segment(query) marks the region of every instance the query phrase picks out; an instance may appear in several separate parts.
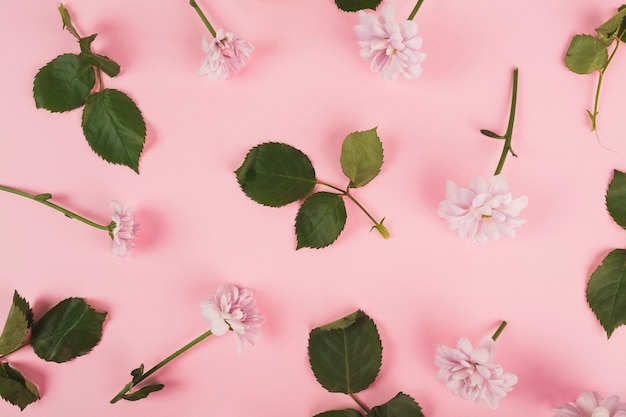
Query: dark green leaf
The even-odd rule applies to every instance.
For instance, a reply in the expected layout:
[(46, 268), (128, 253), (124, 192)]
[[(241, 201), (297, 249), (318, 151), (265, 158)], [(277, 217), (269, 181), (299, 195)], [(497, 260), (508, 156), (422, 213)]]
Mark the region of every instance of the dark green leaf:
[(591, 309), (594, 313), (605, 330), (609, 339), (613, 332), (618, 327), (626, 323), (626, 250), (622, 249), (616, 249), (609, 253), (604, 259), (602, 263), (592, 274), (589, 280), (586, 291), (587, 301)]
[(144, 369), (144, 365), (142, 363), (139, 368), (137, 368), (132, 371), (131, 372), (132, 380), (133, 384), (134, 384), (138, 383), (139, 379), (143, 376)]
[(136, 401), (145, 398), (150, 394), (157, 391), (164, 389), (164, 384), (154, 384), (145, 386), (133, 393), (129, 394), (126, 394), (122, 397), (126, 400), (131, 401)]
[(6, 355), (18, 349), (22, 344), (32, 323), (33, 314), (27, 301), (23, 298), (15, 290), (13, 297), (13, 301), (2, 333), (0, 336), (0, 355)]
[(326, 247), (335, 241), (344, 228), (347, 216), (344, 202), (342, 196), (337, 194), (325, 192), (318, 192), (313, 194), (305, 200), (299, 210), (296, 218), (295, 227), (297, 239), (297, 250), (304, 247), (317, 248)]
[(365, 9), (370, 9), (375, 10), (382, 1), (383, 0), (335, 0), (337, 7), (342, 10), (348, 12), (354, 12)]
[(68, 298), (59, 303), (47, 312), (37, 321), (32, 325), (31, 344), (33, 349), (38, 356), (47, 361), (60, 362), (68, 361), (85, 354), (92, 350), (100, 341), (102, 334), (103, 323), (107, 313), (98, 313), (81, 298)]
[(352, 409), (344, 409), (340, 410), (333, 410), (317, 414), (313, 417), (363, 417), (363, 416), (358, 410)]
[(34, 196), (34, 199), (38, 201), (45, 201), (50, 199), (51, 197), (52, 199), (52, 194), (48, 193), (43, 193)]
[(0, 396), (5, 400), (14, 405), (16, 405), (22, 410), (30, 404), (40, 399), (37, 387), (31, 382), (24, 378), (20, 372), (10, 367), (8, 363), (0, 362)]
[(626, 174), (614, 169), (614, 175), (608, 187), (606, 195), (606, 206), (609, 213), (617, 224), (626, 229)]
[(393, 399), (382, 405), (374, 407), (368, 412), (366, 417), (425, 417), (418, 403), (415, 402), (413, 398), (403, 393), (398, 393)]
[(344, 319), (345, 326), (338, 325), (339, 321), (333, 322), (330, 326), (323, 326), (312, 330), (309, 336), (308, 354), (312, 370), (319, 383), (327, 390), (331, 392), (354, 393), (364, 390), (372, 384), (378, 375), (382, 360), (382, 347), (376, 324), (363, 311), (359, 310)]
[(256, 146), (249, 151), (242, 164), (235, 172), (239, 184), (244, 193), (253, 200), (266, 206), (279, 207), (303, 198), (310, 194), (316, 183), (315, 172), (309, 158), (299, 150), (287, 144), (270, 142)]
[(573, 37), (564, 61), (567, 68), (576, 73), (581, 74), (588, 74), (601, 69), (606, 64), (608, 57), (606, 46), (597, 38), (590, 35), (577, 35)]
[(345, 175), (351, 180), (349, 186), (353, 188), (364, 186), (377, 176), (381, 169), (383, 162), (383, 148), (375, 128), (370, 130), (359, 132), (354, 132), (348, 135), (343, 142), (340, 159), (342, 169)]
[(83, 112), (82, 125), (84, 134), (90, 146), (100, 157), (111, 163), (124, 165), (129, 167), (138, 173), (139, 159), (143, 149), (146, 133), (146, 125), (140, 111), (132, 99), (122, 92), (114, 89), (104, 89), (103, 91), (95, 93), (89, 97)]
[(35, 76), (33, 88), (34, 97), (37, 108), (44, 108), (52, 112), (62, 112), (72, 110), (82, 106), (86, 103), (90, 93), (95, 84), (95, 74), (92, 66), (80, 59), (79, 55), (71, 54), (65, 54), (59, 56), (41, 68)]
[(81, 52), (80, 57), (86, 62), (100, 69), (110, 77), (114, 77), (120, 73), (120, 66), (113, 60), (105, 56), (93, 53), (91, 50), (91, 44), (97, 35), (93, 34), (92, 36), (81, 38), (79, 41)]
[(480, 131), (482, 134), (491, 138), (498, 139), (505, 139), (505, 137), (497, 134), (492, 131), (485, 129), (481, 129)]
[(622, 6), (615, 15), (614, 15), (607, 21), (599, 27), (596, 30), (600, 38), (610, 39), (614, 36), (621, 37), (624, 35), (624, 20), (626, 16), (626, 10)]

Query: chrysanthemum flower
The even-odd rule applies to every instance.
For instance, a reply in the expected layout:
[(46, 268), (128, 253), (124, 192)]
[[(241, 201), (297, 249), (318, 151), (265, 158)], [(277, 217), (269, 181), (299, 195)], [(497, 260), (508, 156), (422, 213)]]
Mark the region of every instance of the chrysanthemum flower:
[(117, 201), (113, 201), (109, 204), (112, 211), (112, 220), (115, 224), (113, 228), (110, 231), (110, 235), (113, 241), (112, 250), (113, 255), (123, 257), (129, 254), (131, 249), (135, 247), (133, 240), (139, 237), (140, 225), (133, 220), (132, 213), (132, 206), (124, 209), (121, 203)]
[(575, 402), (564, 403), (558, 407), (553, 409), (554, 417), (626, 417), (626, 403), (619, 401), (619, 396), (610, 396), (604, 399), (595, 392), (585, 391), (578, 398)]
[(210, 40), (206, 34), (203, 38), (202, 43), (203, 50), (207, 54), (199, 71), (199, 74), (206, 75), (210, 79), (217, 79), (224, 80), (229, 78), (231, 72), (235, 72), (242, 68), (248, 60), (250, 53), (254, 51), (254, 47), (247, 41), (235, 35), (231, 32), (226, 32), (220, 28)]

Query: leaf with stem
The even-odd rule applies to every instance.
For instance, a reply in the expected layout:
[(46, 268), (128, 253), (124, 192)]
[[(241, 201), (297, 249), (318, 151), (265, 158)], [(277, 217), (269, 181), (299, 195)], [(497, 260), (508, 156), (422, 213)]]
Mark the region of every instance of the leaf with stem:
[(25, 378), (20, 372), (15, 369), (11, 368), (9, 364), (4, 362), (0, 362), (0, 395), (3, 399), (12, 404), (17, 406), (23, 411), (26, 407), (39, 399), (39, 393), (37, 387), (30, 381)]
[(341, 166), (344, 173), (350, 180), (349, 187), (354, 188), (362, 187), (368, 183), (378, 175), (381, 169), (384, 157), (382, 144), (378, 136), (375, 128), (360, 132), (353, 132), (346, 137), (342, 145), (340, 160)]

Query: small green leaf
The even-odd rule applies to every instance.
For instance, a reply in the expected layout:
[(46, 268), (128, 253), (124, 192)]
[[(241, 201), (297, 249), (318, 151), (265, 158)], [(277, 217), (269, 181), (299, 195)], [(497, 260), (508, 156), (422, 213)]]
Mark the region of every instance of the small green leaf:
[(308, 350), (310, 365), (317, 380), (329, 392), (355, 393), (364, 390), (372, 384), (378, 375), (382, 361), (382, 347), (376, 324), (363, 311), (359, 310), (344, 319), (345, 327), (338, 326), (335, 321), (329, 330), (327, 326), (315, 328), (310, 332)]
[(383, 148), (375, 128), (370, 130), (359, 132), (354, 132), (348, 135), (343, 142), (340, 159), (342, 169), (344, 173), (350, 180), (350, 187), (353, 188), (364, 186), (377, 176), (381, 169), (383, 162)]
[(614, 330), (618, 327), (626, 323), (626, 250), (622, 249), (615, 249), (608, 254), (604, 259), (601, 265), (597, 267), (589, 279), (586, 291), (587, 301), (590, 307), (607, 333), (607, 338), (610, 338)]
[(165, 386), (162, 384), (154, 384), (148, 385), (143, 387), (135, 392), (130, 394), (125, 394), (122, 398), (129, 401), (137, 401), (147, 397), (151, 393), (162, 390)]
[(23, 376), (20, 372), (10, 367), (8, 363), (0, 362), (0, 396), (5, 400), (23, 410), (30, 404), (40, 399), (37, 387)]
[(606, 46), (597, 38), (590, 35), (577, 35), (573, 37), (564, 61), (567, 68), (576, 73), (581, 74), (588, 74), (602, 69), (608, 60), (608, 56)]
[(601, 38), (611, 39), (614, 35), (620, 37), (624, 35), (624, 20), (626, 16), (626, 9), (622, 6), (615, 15), (614, 15), (607, 21), (595, 30)]
[(344, 409), (340, 410), (333, 410), (317, 414), (313, 417), (363, 417), (363, 416), (358, 410), (352, 409)]
[(335, 0), (337, 7), (341, 10), (348, 12), (355, 12), (361, 10), (368, 9), (375, 10), (382, 1), (383, 0)]
[(289, 145), (281, 143), (269, 142), (258, 145), (251, 149), (246, 156), (242, 164), (235, 172), (239, 184), (242, 190), (249, 198), (263, 205), (274, 207), (280, 207), (306, 197), (313, 189), (316, 183), (315, 171), (309, 158), (299, 150)]
[(497, 134), (492, 131), (486, 129), (482, 129), (481, 128), (480, 133), (488, 137), (496, 139), (505, 139), (505, 137)]
[(138, 173), (139, 161), (144, 145), (146, 133), (146, 125), (140, 111), (132, 99), (122, 92), (114, 89), (105, 89), (90, 96), (83, 111), (82, 124), (84, 134), (92, 150), (105, 160), (112, 163), (124, 165), (129, 167)]
[(609, 184), (606, 194), (606, 206), (609, 213), (616, 223), (623, 228), (626, 228), (626, 173), (623, 173), (615, 169), (613, 178)]
[(13, 297), (13, 302), (8, 314), (7, 320), (0, 338), (0, 355), (6, 355), (18, 349), (22, 344), (32, 323), (33, 314), (27, 301), (23, 298), (15, 290)]
[(80, 57), (86, 62), (100, 69), (110, 77), (114, 77), (118, 75), (120, 71), (120, 65), (111, 59), (105, 56), (93, 53), (91, 50), (91, 44), (98, 34), (93, 34), (93, 35), (79, 39), (79, 43), (81, 51)]
[(33, 198), (38, 201), (44, 201), (48, 200), (52, 198), (52, 194), (48, 193), (44, 193), (33, 196), (35, 197)]
[(295, 227), (297, 239), (297, 250), (304, 247), (315, 248), (320, 248), (328, 246), (336, 240), (343, 229), (345, 225), (347, 216), (345, 206), (342, 195), (326, 192), (316, 192), (306, 199), (300, 208), (296, 217)]
[(44, 108), (52, 112), (63, 112), (75, 109), (85, 104), (95, 83), (95, 74), (91, 65), (81, 59), (77, 54), (64, 54), (57, 57), (39, 70), (34, 79), (33, 90), (36, 108)]
[(68, 361), (91, 351), (101, 340), (103, 323), (107, 313), (99, 313), (90, 306), (81, 298), (68, 298), (59, 303), (47, 312), (37, 321), (32, 325), (31, 344), (33, 349), (38, 356), (47, 361), (60, 362)]
[(144, 370), (144, 366), (142, 363), (139, 368), (137, 368), (132, 371), (131, 370), (132, 382), (134, 384), (138, 383), (138, 381), (143, 375)]
[(368, 412), (366, 417), (424, 417), (420, 406), (412, 397), (400, 392), (393, 399), (382, 405), (374, 407)]

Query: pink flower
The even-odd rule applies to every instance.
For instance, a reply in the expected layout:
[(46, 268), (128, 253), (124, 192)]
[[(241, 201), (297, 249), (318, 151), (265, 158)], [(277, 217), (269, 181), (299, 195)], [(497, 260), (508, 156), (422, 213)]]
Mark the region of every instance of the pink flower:
[(517, 217), (528, 202), (528, 197), (524, 196), (514, 200), (509, 192), (505, 179), (499, 175), (495, 175), (487, 181), (481, 177), (474, 178), (470, 183), (469, 188), (461, 188), (451, 181), (446, 182), (446, 199), (440, 203), (437, 214), (445, 219), (451, 230), (457, 230), (457, 235), (462, 238), (469, 237), (472, 242), (484, 242), (489, 239), (496, 240), (502, 235), (514, 237), (516, 229), (527, 221)]
[(248, 60), (250, 53), (254, 51), (254, 47), (249, 42), (236, 36), (231, 32), (226, 32), (222, 29), (218, 29), (215, 36), (210, 42), (207, 38), (207, 34), (203, 37), (202, 46), (205, 53), (207, 54), (199, 71), (200, 75), (206, 75), (210, 80), (217, 79), (224, 80), (230, 78), (230, 71), (235, 72), (242, 68)]
[(493, 363), (495, 352), (495, 341), (489, 337), (485, 337), (479, 346), (474, 349), (470, 341), (466, 338), (462, 338), (458, 341), (456, 349), (441, 345), (437, 345), (437, 353), (434, 364), (439, 368), (437, 376), (453, 394), (467, 400), (486, 404), (494, 410), (500, 402), (517, 382), (517, 376), (509, 372), (505, 372), (500, 365)]
[(554, 417), (626, 417), (626, 403), (619, 402), (619, 396), (609, 396), (603, 400), (596, 392), (584, 391), (578, 398), (575, 403), (571, 402), (563, 404), (553, 409)]
[(124, 209), (120, 202), (116, 201), (113, 201), (109, 204), (112, 211), (112, 229), (110, 229), (110, 235), (113, 241), (112, 250), (113, 255), (123, 257), (129, 254), (131, 249), (135, 247), (133, 240), (139, 237), (140, 225), (134, 222), (131, 212), (132, 212), (132, 206)]
[(219, 336), (225, 334), (228, 330), (232, 330), (237, 336), (237, 354), (241, 353), (244, 340), (253, 346), (253, 339), (259, 337), (258, 327), (264, 322), (264, 317), (259, 315), (256, 307), (254, 298), (251, 290), (246, 288), (240, 289), (234, 285), (222, 285), (217, 288), (213, 297), (200, 303), (202, 311), (202, 316), (209, 322), (212, 333)]
[(379, 77), (385, 80), (395, 80), (401, 73), (407, 80), (416, 79), (423, 71), (421, 64), (425, 59), (427, 55), (419, 51), (422, 45), (422, 38), (417, 36), (418, 26), (413, 20), (407, 20), (397, 24), (394, 20), (395, 8), (393, 2), (388, 2), (381, 9), (379, 17), (359, 10), (359, 18), (360, 24), (356, 26), (354, 30), (359, 38), (360, 56), (370, 62), (370, 69), (374, 72), (379, 72)]

